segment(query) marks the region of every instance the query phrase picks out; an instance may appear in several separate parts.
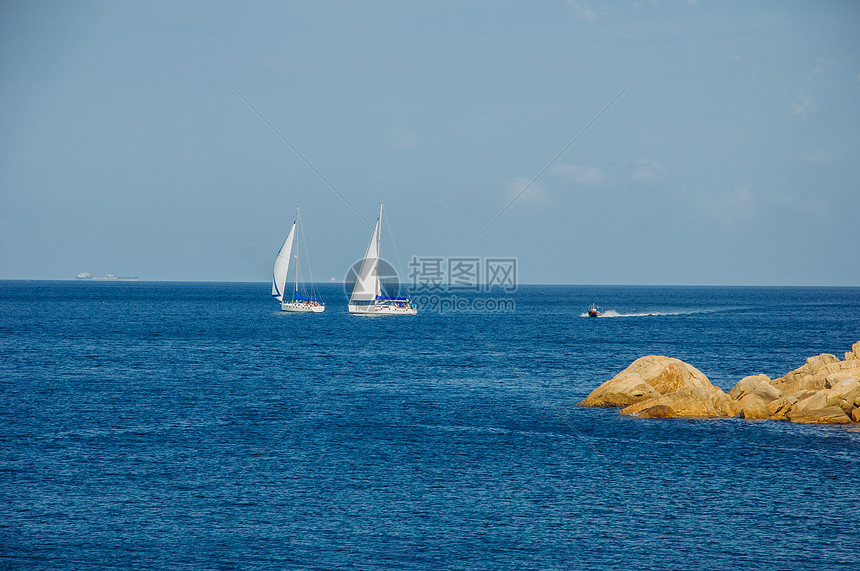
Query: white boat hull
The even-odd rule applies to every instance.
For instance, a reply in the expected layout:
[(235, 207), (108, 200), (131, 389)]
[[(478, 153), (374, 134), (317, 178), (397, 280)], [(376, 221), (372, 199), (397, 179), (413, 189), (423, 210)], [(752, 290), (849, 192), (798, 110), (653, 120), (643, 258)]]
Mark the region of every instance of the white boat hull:
[(322, 313), (325, 309), (325, 305), (312, 305), (301, 302), (292, 301), (290, 302), (281, 302), (281, 311), (299, 313)]
[(366, 305), (348, 304), (349, 314), (371, 316), (394, 315), (417, 315), (417, 309), (413, 306), (407, 306), (405, 307), (392, 304), (368, 304)]

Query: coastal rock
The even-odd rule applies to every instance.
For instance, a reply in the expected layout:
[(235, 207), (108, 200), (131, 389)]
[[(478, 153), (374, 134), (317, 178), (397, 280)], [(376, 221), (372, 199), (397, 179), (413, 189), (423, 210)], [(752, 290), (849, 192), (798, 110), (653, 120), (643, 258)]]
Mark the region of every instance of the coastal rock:
[(860, 360), (860, 340), (852, 346), (852, 352), (845, 352), (845, 361), (854, 360)]
[(848, 399), (850, 395), (852, 403), (856, 395), (860, 395), (860, 378), (854, 377), (853, 376), (844, 379), (833, 385), (829, 390), (830, 394), (836, 397)]
[(860, 380), (855, 377), (851, 377), (841, 381), (829, 390), (830, 399), (834, 405), (839, 407), (850, 416), (852, 412), (856, 407), (855, 401), (860, 397)]
[(583, 401), (578, 405), (583, 406), (610, 407), (623, 407), (659, 394), (643, 378), (638, 372), (633, 371), (629, 368), (596, 389)]
[(828, 391), (824, 390), (819, 390), (799, 400), (792, 406), (791, 411), (794, 412), (803, 412), (809, 410), (820, 409), (828, 406)]
[(808, 358), (801, 367), (773, 380), (762, 374), (743, 377), (727, 394), (713, 384), (696, 368), (675, 358), (653, 355), (642, 357), (594, 390), (578, 406), (621, 407), (621, 413), (646, 418), (665, 418), (676, 417), (699, 418), (738, 416), (747, 419), (776, 419), (800, 422), (844, 424), (860, 422), (860, 340), (842, 360), (827, 353)]
[(637, 415), (641, 418), (650, 418), (654, 419), (661, 418), (671, 418), (675, 416), (674, 410), (670, 407), (666, 405), (655, 405), (643, 410)]
[(665, 407), (672, 411), (671, 416), (683, 418), (705, 418), (729, 416), (735, 416), (730, 399), (719, 389), (711, 385), (710, 389), (702, 387), (686, 387), (677, 391), (635, 403), (621, 410), (621, 414), (640, 416), (646, 410), (653, 407)]
[(840, 361), (834, 354), (820, 354), (820, 355), (807, 358), (807, 363), (803, 366), (812, 370), (816, 370), (836, 362)]
[(739, 400), (749, 394), (755, 394), (762, 398), (766, 403), (774, 400), (780, 397), (780, 391), (773, 387), (770, 383), (771, 379), (766, 375), (760, 374), (746, 377), (740, 381), (729, 391), (728, 396), (734, 400)]
[[(646, 356), (638, 359), (614, 377), (601, 385), (590, 394), (578, 405), (597, 407), (623, 407), (658, 396), (666, 392), (686, 374), (691, 376), (681, 360), (658, 356)], [(696, 371), (700, 375), (704, 377), (700, 372)]]
[(825, 388), (831, 389), (842, 383), (843, 381), (852, 380), (860, 382), (860, 361), (857, 361), (858, 364), (857, 368), (843, 368), (826, 376), (825, 379)]
[(788, 413), (787, 417), (791, 422), (804, 423), (848, 424), (853, 420), (847, 416), (841, 408), (834, 406), (815, 409), (809, 409), (799, 412), (792, 411)]
[[(733, 411), (742, 418), (750, 420), (757, 419), (766, 419), (772, 417), (767, 407), (767, 403), (762, 397), (755, 393), (749, 393), (733, 403)], [(772, 402), (778, 399), (773, 399)]]
[[(845, 360), (841, 361), (834, 355), (827, 353), (808, 358), (805, 364), (781, 377), (771, 380), (764, 375), (745, 377), (729, 392), (734, 410), (744, 418), (757, 417), (762, 414), (757, 402), (749, 395), (757, 395), (764, 400), (766, 411), (771, 419), (787, 419), (796, 422), (857, 422), (860, 413), (854, 413), (860, 406), (860, 340), (852, 346), (852, 351), (845, 353)], [(835, 409), (839, 409), (844, 416), (837, 414)]]
[[(840, 361), (832, 354), (823, 354), (814, 357), (810, 357), (804, 365), (780, 378), (772, 380), (770, 384), (783, 394), (797, 392), (801, 390), (819, 390), (829, 388), (848, 378), (860, 378), (860, 358), (854, 358)], [(853, 345), (860, 350), (860, 343)], [(852, 351), (851, 355), (858, 355)]]
[(780, 397), (766, 405), (766, 409), (772, 419), (784, 419), (786, 415), (789, 411), (793, 403), (788, 399), (784, 397)]
[[(614, 377), (596, 388), (579, 406), (605, 406), (624, 407), (621, 413), (655, 418), (671, 416), (690, 417), (732, 416), (734, 412), (729, 398), (723, 391), (711, 384), (707, 377), (694, 367), (678, 359), (653, 355), (640, 358)], [(643, 412), (655, 407), (661, 407), (647, 413)]]

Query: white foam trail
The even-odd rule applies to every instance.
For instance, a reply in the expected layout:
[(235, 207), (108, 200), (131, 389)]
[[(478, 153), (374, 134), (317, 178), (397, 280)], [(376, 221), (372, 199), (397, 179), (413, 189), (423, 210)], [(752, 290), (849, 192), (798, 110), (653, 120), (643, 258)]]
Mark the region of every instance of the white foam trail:
[[(643, 311), (639, 312), (635, 311), (627, 313), (620, 313), (614, 310), (607, 310), (597, 318), (643, 317), (670, 316), (676, 316), (700, 314), (715, 313), (736, 310), (740, 308), (712, 308), (706, 309), (702, 308), (700, 309), (678, 310), (654, 311)], [(579, 317), (589, 317), (587, 313), (582, 313)]]

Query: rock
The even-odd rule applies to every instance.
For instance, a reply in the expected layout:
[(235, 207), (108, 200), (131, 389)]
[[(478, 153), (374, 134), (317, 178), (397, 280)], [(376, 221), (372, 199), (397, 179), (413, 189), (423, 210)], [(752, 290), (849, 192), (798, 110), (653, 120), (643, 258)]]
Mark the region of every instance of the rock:
[[(805, 390), (819, 390), (831, 387), (848, 378), (860, 377), (860, 358), (853, 353), (857, 358), (847, 359), (841, 362), (832, 354), (824, 354), (809, 358), (803, 366), (771, 382), (771, 385), (783, 394)], [(860, 348), (860, 342), (853, 347)]]
[(760, 375), (749, 376), (744, 378), (735, 385), (728, 393), (729, 397), (736, 401), (748, 394), (756, 394), (762, 398), (766, 403), (776, 399), (780, 396), (780, 392), (770, 384), (770, 379), (767, 375), (759, 374)]
[(655, 405), (640, 411), (636, 416), (643, 418), (671, 418), (675, 416), (674, 410), (670, 407), (665, 405)]
[(814, 371), (819, 369), (829, 364), (834, 363), (840, 361), (834, 354), (820, 354), (820, 355), (808, 358), (805, 366)]
[[(658, 406), (671, 408), (671, 416), (691, 417), (734, 416), (729, 397), (721, 390), (711, 384), (707, 377), (694, 367), (675, 358), (651, 355), (637, 359), (623, 371), (594, 390), (586, 399), (579, 403), (580, 406), (623, 406), (622, 413), (640, 416), (647, 409)], [(670, 415), (664, 407), (647, 414)]]
[(792, 415), (796, 415), (822, 409), (840, 408), (847, 417), (851, 418), (853, 411), (857, 407), (854, 402), (860, 392), (860, 379), (850, 377), (841, 380), (830, 388), (816, 391), (801, 391), (788, 396), (789, 399), (796, 398), (795, 402), (785, 416), (792, 419)]
[(811, 390), (802, 390), (794, 393), (786, 394), (785, 397), (792, 405), (817, 393), (819, 391)]
[(593, 391), (586, 399), (579, 403), (579, 406), (614, 407), (623, 407), (659, 394), (635, 372), (620, 378), (623, 372)]
[(697, 418), (740, 416), (746, 419), (787, 419), (793, 422), (846, 423), (860, 422), (860, 340), (841, 362), (835, 355), (827, 353), (808, 358), (805, 364), (781, 377), (772, 380), (766, 375), (754, 375), (742, 378), (727, 394), (710, 383), (706, 376), (694, 367), (677, 359), (652, 355), (637, 359), (628, 367), (598, 387), (581, 402), (579, 406), (622, 407), (621, 413), (646, 418), (688, 417)]
[[(856, 369), (844, 367), (841, 369), (825, 376), (825, 388), (833, 388), (847, 380), (855, 380), (860, 385), (860, 368)], [(851, 367), (852, 363), (848, 363), (848, 367)]]
[(828, 394), (828, 405), (839, 406), (847, 415), (851, 416), (852, 410), (856, 407), (854, 402), (860, 394), (860, 380), (855, 377), (850, 377), (839, 382), (829, 389)]
[(765, 405), (772, 419), (783, 419), (790, 409), (793, 403), (783, 396)]
[(840, 408), (850, 417), (853, 411), (856, 407), (853, 406), (853, 403), (849, 403), (849, 402), (843, 399), (838, 399), (832, 404)]
[(706, 377), (697, 370), (679, 360), (661, 356), (646, 356), (638, 359), (625, 369), (593, 391), (586, 399), (579, 403), (580, 406), (601, 406), (622, 407), (672, 391), (672, 386), (680, 386), (693, 375), (699, 377), (709, 384)]
[(846, 378), (840, 381), (831, 387), (829, 391), (832, 396), (842, 398), (846, 398), (851, 395), (851, 401), (853, 402), (855, 395), (860, 393), (860, 379), (853, 377)]
[(860, 360), (860, 340), (852, 346), (852, 352), (845, 352), (845, 361), (856, 360)]
[(809, 371), (804, 369), (805, 366), (788, 373), (783, 377), (773, 380), (772, 385), (783, 394), (805, 390), (817, 391), (825, 388), (824, 378), (818, 378)]
[(806, 410), (820, 409), (828, 406), (828, 391), (824, 390), (819, 390), (797, 401), (791, 408), (791, 412), (802, 412)]
[(711, 390), (701, 387), (686, 387), (678, 391), (644, 400), (633, 404), (621, 410), (622, 414), (641, 416), (641, 412), (649, 408), (657, 406), (667, 407), (673, 411), (672, 416), (684, 418), (703, 418), (735, 416), (730, 400), (727, 395), (713, 385)]
[(853, 421), (843, 412), (841, 408), (833, 406), (816, 409), (809, 409), (799, 412), (792, 411), (788, 413), (787, 417), (791, 422), (806, 423), (848, 424)]
[(733, 403), (733, 411), (742, 418), (750, 420), (757, 419), (765, 419), (772, 416), (767, 407), (767, 403), (760, 395), (753, 393), (749, 393)]

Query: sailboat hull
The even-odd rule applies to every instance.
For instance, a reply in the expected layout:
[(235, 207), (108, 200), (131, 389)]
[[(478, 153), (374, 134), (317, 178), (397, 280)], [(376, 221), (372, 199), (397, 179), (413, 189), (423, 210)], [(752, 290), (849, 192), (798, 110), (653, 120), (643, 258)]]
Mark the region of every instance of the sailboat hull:
[(368, 304), (366, 305), (348, 304), (349, 313), (355, 315), (375, 316), (392, 315), (417, 315), (417, 308), (410, 306), (403, 307), (391, 304)]
[(281, 311), (297, 313), (322, 313), (325, 309), (325, 305), (309, 305), (302, 302), (297, 302), (294, 301), (290, 302), (281, 302)]

